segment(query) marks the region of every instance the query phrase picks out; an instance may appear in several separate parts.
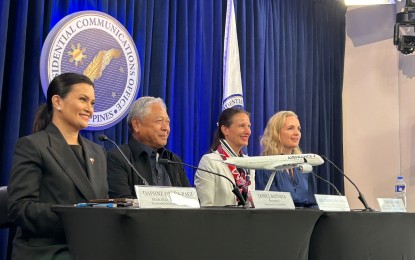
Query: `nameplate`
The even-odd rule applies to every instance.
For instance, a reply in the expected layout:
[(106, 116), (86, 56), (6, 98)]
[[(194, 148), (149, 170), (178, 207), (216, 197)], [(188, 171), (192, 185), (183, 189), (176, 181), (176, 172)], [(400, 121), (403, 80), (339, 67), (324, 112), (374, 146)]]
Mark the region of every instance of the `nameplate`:
[(295, 209), (295, 205), (294, 204), (290, 193), (289, 192), (285, 192), (263, 191), (250, 191), (252, 197), (253, 203), (255, 208), (259, 209), (264, 208), (287, 209)]
[(316, 201), (320, 210), (327, 211), (350, 211), (350, 207), (346, 197), (344, 196), (333, 195), (329, 195), (315, 194)]
[(139, 208), (200, 208), (200, 206), (197, 194), (196, 189), (191, 187), (179, 187), (157, 186), (147, 186), (135, 185), (135, 189), (138, 201)]
[(381, 212), (406, 212), (406, 210), (403, 202), (401, 199), (389, 198), (377, 198), (377, 199), (380, 209)]

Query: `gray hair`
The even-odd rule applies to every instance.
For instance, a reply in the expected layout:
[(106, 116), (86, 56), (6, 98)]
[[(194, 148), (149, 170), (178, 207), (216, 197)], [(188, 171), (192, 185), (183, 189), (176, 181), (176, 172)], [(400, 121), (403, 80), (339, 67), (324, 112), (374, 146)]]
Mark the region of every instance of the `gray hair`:
[(130, 111), (127, 118), (128, 126), (129, 124), (130, 129), (132, 129), (132, 124), (131, 122), (133, 118), (137, 118), (141, 120), (149, 113), (149, 107), (154, 104), (158, 104), (162, 106), (165, 110), (167, 110), (165, 102), (161, 98), (157, 98), (149, 96), (143, 96), (136, 100), (132, 105), (130, 109)]

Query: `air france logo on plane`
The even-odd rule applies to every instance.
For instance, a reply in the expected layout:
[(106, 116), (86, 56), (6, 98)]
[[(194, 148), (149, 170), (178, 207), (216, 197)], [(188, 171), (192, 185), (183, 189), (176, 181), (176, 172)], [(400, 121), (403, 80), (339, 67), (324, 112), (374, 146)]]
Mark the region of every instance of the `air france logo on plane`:
[(316, 156), (312, 154), (303, 154), (301, 155), (292, 155), (288, 156), (288, 159), (300, 159), (305, 158), (303, 159), (311, 158), (315, 158)]
[(82, 11), (67, 16), (57, 23), (48, 35), (42, 49), (40, 69), (40, 73), (43, 91), (46, 97), (49, 82), (56, 76), (66, 72), (74, 72), (88, 76), (94, 82), (96, 103), (94, 107), (94, 114), (89, 123), (88, 130), (101, 130), (113, 126), (125, 117), (129, 110), (130, 106), (136, 98), (139, 88), (141, 68), (139, 58), (134, 42), (125, 27), (114, 18), (104, 13), (96, 11)]

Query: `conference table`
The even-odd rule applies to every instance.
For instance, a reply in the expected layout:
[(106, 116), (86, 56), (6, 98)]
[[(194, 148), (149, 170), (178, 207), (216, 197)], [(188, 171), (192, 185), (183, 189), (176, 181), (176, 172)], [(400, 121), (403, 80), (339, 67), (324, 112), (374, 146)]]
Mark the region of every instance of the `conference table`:
[(93, 208), (82, 208), (57, 206), (52, 208), (62, 219), (70, 250), (76, 259), (239, 259), (308, 259), (309, 243), (313, 229), (322, 212), (317, 210), (260, 210), (237, 208), (168, 209)]
[(310, 243), (309, 259), (318, 260), (338, 260), (342, 259), (347, 260), (351, 259), (356, 260), (362, 259), (375, 260), (411, 260), (415, 259), (415, 213), (392, 213), (370, 212), (360, 212), (327, 212), (323, 214), (317, 222), (313, 231)]
[(309, 209), (283, 210), (228, 208), (176, 209), (86, 208), (78, 208), (67, 206), (56, 206), (52, 208), (62, 219), (70, 250), (76, 259), (283, 259), (316, 259), (320, 260), (331, 259), (374, 259), (378, 260), (415, 259), (415, 213), (345, 212), (326, 212)]

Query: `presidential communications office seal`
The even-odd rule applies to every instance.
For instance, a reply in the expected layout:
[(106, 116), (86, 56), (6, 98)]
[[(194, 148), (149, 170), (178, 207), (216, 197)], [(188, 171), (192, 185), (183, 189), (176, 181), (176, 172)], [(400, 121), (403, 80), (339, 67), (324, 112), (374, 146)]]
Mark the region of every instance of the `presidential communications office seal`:
[(122, 120), (129, 110), (130, 105), (135, 101), (139, 89), (140, 77), (140, 63), (135, 44), (125, 27), (114, 18), (104, 13), (96, 11), (82, 11), (66, 16), (56, 24), (48, 35), (42, 49), (40, 64), (40, 74), (43, 91), (46, 97), (49, 82), (56, 76), (66, 72), (74, 72), (86, 75), (94, 82), (96, 103), (94, 107), (94, 114), (89, 122), (88, 130), (101, 130), (112, 126)]

